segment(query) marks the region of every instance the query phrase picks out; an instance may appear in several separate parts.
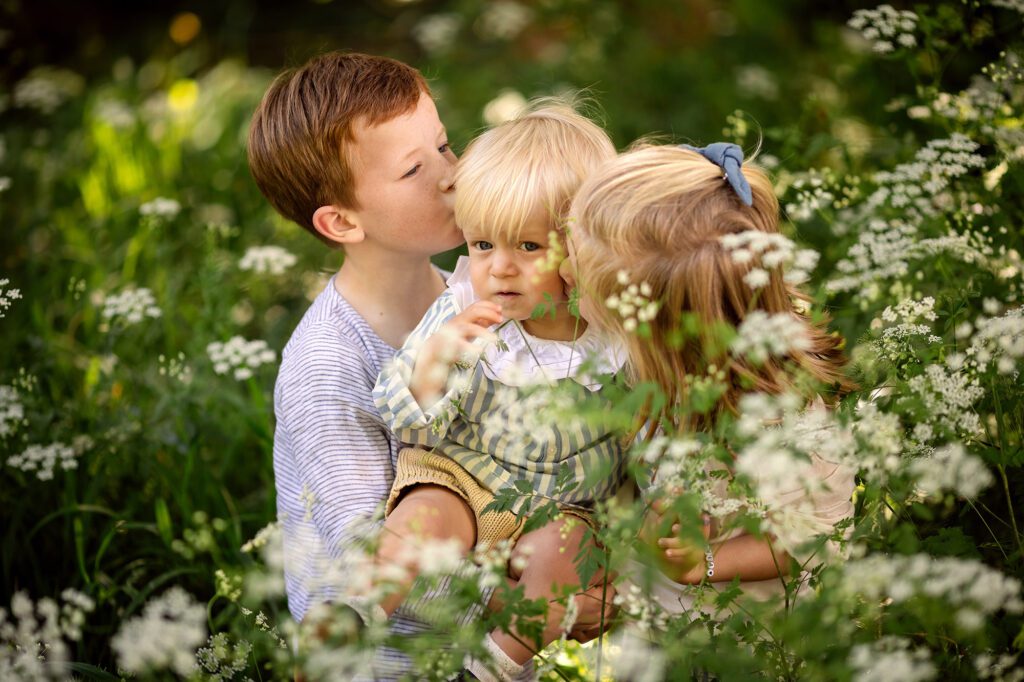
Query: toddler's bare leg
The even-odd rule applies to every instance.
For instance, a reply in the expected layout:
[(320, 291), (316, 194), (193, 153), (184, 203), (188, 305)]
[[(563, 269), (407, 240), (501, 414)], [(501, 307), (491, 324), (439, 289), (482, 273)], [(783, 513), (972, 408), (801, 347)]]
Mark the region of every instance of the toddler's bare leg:
[(448, 489), (438, 485), (425, 484), (415, 486), (408, 490), (385, 520), (376, 559), (379, 564), (404, 566), (409, 576), (398, 591), (388, 596), (380, 605), (389, 617), (403, 601), (418, 572), (415, 554), (404, 550), (416, 541), (457, 539), (466, 554), (475, 544), (476, 524), (473, 512), (460, 496)]
[[(582, 547), (587, 525), (575, 517), (561, 516), (545, 526), (522, 536), (514, 549), (513, 556), (524, 554), (528, 560), (518, 582), (524, 589), (524, 596), (529, 599), (543, 598), (549, 600), (547, 618), (541, 643), (542, 648), (561, 636), (560, 625), (566, 608), (551, 599), (561, 596), (566, 586), (574, 587), (574, 592), (581, 591), (579, 576), (574, 562)], [(495, 631), (490, 635), (499, 648), (518, 664), (523, 664), (535, 654), (534, 642), (518, 635), (514, 630), (510, 633)]]

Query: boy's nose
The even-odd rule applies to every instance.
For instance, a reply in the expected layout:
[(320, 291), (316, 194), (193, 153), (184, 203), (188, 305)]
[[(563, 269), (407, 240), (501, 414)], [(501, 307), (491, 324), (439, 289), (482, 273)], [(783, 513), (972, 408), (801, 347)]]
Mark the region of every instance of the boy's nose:
[(445, 164), (441, 174), (438, 186), (440, 191), (443, 193), (451, 192), (454, 188), (455, 184), (455, 162), (445, 159)]

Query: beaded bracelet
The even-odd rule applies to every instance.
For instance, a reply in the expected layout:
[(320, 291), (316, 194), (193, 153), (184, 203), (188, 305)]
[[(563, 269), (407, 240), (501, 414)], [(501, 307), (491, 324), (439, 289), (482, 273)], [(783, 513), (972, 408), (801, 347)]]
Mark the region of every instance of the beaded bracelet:
[(706, 545), (705, 550), (706, 572), (706, 577), (709, 578), (713, 577), (715, 565), (713, 553), (710, 545)]

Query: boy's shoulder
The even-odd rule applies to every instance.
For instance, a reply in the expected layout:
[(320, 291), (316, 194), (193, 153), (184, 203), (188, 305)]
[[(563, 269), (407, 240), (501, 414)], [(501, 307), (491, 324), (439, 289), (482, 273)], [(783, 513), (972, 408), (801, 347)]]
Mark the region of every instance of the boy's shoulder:
[(341, 374), (349, 374), (354, 370), (361, 370), (371, 380), (380, 370), (380, 366), (395, 352), (369, 326), (365, 321), (335, 289), (333, 277), (312, 302), (292, 334), (282, 353), (282, 360), (277, 382), (292, 380), (306, 380), (312, 375), (323, 377)]

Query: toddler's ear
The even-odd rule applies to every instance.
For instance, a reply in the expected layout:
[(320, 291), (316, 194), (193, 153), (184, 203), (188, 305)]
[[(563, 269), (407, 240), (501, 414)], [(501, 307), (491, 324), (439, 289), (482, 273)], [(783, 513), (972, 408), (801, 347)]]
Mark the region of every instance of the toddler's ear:
[(322, 235), (332, 241), (343, 245), (361, 242), (365, 237), (365, 233), (359, 223), (355, 213), (338, 206), (322, 206), (314, 212), (312, 220), (314, 228)]

